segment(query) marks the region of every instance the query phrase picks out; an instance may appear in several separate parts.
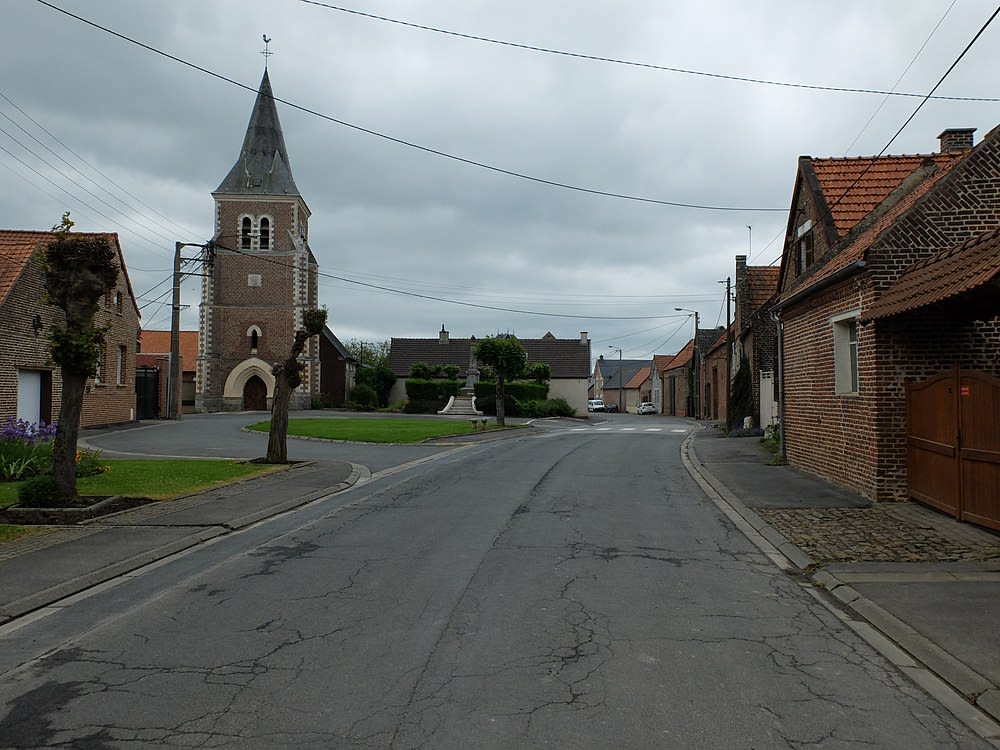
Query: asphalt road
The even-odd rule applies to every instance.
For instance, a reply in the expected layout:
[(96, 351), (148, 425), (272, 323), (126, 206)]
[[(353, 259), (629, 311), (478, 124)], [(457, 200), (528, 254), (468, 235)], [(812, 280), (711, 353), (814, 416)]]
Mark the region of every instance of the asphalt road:
[(234, 534), (63, 607), (0, 638), (0, 747), (410, 748), (857, 748), (989, 748), (861, 640), (800, 581), (776, 569), (705, 498), (684, 471), (677, 454), (685, 423), (614, 414), (603, 427), (556, 425), (511, 439), (481, 444), (381, 477), (327, 500)]

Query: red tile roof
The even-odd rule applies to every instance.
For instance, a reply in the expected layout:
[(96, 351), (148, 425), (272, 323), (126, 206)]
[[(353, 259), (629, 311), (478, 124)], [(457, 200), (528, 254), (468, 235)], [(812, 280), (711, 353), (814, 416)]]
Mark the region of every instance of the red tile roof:
[(951, 159), (935, 160), (941, 167), (915, 186), (869, 226), (859, 233), (848, 245), (835, 255), (823, 266), (809, 276), (803, 284), (786, 289), (781, 296), (783, 300), (799, 296), (807, 289), (835, 273), (864, 258), (866, 252), (876, 240), (910, 209), (943, 178), (949, 174), (962, 154), (935, 155), (949, 157)]
[(669, 363), (672, 360), (677, 356), (676, 354), (670, 355), (653, 355), (653, 369), (658, 373), (663, 371)]
[[(996, 229), (956, 247), (939, 252), (908, 267), (903, 273), (861, 317), (866, 320), (892, 316), (951, 298), (981, 287), (1000, 278), (1000, 229)], [(995, 298), (1000, 299), (1000, 290)]]
[(0, 303), (6, 298), (14, 284), (23, 271), (28, 261), (39, 245), (52, 239), (52, 232), (39, 232), (4, 230), (0, 230)]
[(843, 237), (863, 219), (867, 216), (914, 172), (931, 160), (939, 167), (946, 170), (965, 155), (963, 151), (942, 154), (812, 159), (811, 164), (833, 218), (839, 236)]
[[(36, 249), (52, 240), (54, 234), (50, 231), (0, 230), (0, 303), (4, 300)], [(117, 233), (73, 233), (88, 237), (105, 236), (116, 252), (132, 305), (136, 305), (135, 299)]]
[[(170, 330), (141, 330), (140, 335), (140, 345), (142, 354), (165, 354), (170, 352)], [(188, 364), (187, 369), (193, 370), (199, 351), (199, 331), (179, 331), (180, 355), (183, 361)]]
[(645, 366), (638, 370), (629, 381), (625, 385), (625, 389), (638, 389), (650, 378), (650, 366)]
[(750, 311), (755, 312), (768, 302), (778, 289), (781, 268), (777, 266), (747, 266), (747, 274), (748, 292)]
[(694, 342), (692, 338), (661, 370), (661, 372), (681, 367), (686, 365), (691, 361), (694, 350)]

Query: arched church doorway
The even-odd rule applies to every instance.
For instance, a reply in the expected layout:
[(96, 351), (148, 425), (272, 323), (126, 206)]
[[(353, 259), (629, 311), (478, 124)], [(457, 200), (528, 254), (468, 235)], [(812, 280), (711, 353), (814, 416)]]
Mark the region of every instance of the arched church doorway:
[(257, 375), (253, 375), (247, 381), (243, 389), (243, 409), (250, 411), (265, 411), (267, 408), (267, 390), (266, 385), (262, 379)]

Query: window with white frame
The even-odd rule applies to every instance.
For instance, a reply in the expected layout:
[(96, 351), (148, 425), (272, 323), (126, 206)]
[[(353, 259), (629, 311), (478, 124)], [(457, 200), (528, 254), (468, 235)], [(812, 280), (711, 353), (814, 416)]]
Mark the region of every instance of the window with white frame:
[(814, 245), (813, 224), (812, 220), (808, 220), (797, 228), (796, 233), (797, 238), (796, 243), (796, 262), (797, 276), (803, 273), (814, 263)]
[(836, 394), (857, 394), (859, 390), (858, 345), (858, 310), (837, 316), (831, 320), (834, 340), (835, 389)]

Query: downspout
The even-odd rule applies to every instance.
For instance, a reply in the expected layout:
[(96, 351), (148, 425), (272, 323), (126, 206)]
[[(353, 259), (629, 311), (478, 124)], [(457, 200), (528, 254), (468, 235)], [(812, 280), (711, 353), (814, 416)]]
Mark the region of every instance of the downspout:
[(782, 326), (779, 309), (771, 309), (770, 314), (776, 326), (777, 350), (777, 360), (778, 418), (778, 448), (776, 458), (782, 462), (787, 462), (785, 451), (785, 433), (786, 427), (784, 421), (784, 399), (783, 376), (783, 347)]

